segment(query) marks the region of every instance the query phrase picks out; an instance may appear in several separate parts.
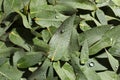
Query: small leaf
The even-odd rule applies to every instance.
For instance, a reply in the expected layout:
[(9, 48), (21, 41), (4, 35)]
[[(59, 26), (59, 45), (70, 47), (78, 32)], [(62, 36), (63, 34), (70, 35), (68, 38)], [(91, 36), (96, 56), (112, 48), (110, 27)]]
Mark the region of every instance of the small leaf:
[(87, 78), (80, 67), (79, 60), (80, 59), (73, 54), (71, 54), (72, 59), (71, 60), (71, 64), (76, 75), (76, 80), (89, 80)]
[(46, 59), (45, 61), (44, 59), (44, 62), (41, 67), (40, 67), (35, 71), (34, 71), (30, 77), (29, 76), (28, 80), (36, 80), (34, 79), (39, 80), (45, 80), (46, 79), (48, 67), (51, 66), (52, 62), (51, 64), (50, 60)]
[(41, 52), (29, 52), (25, 54), (28, 54), (24, 56), (18, 60), (17, 65), (19, 68), (26, 68), (34, 65), (38, 63), (43, 60), (44, 56), (43, 58), (43, 53)]
[(31, 29), (31, 27), (28, 21), (26, 16), (19, 11), (15, 11), (22, 17), (23, 23), (23, 24), (25, 27), (26, 28)]
[(102, 25), (107, 25), (107, 20), (105, 15), (103, 11), (99, 9), (96, 11), (96, 13), (97, 17)]
[(69, 77), (70, 80), (75, 80), (76, 79), (75, 74), (71, 65), (67, 63), (65, 63), (62, 67), (63, 70), (67, 77)]
[(22, 37), (17, 33), (15, 29), (10, 33), (9, 37), (10, 41), (16, 45), (20, 46), (21, 47), (22, 47), (28, 51), (30, 51), (30, 49), (26, 43), (24, 39), (22, 39)]
[(117, 59), (116, 59), (105, 49), (106, 52), (108, 56), (108, 59), (112, 68), (115, 72), (117, 72), (119, 65), (119, 63)]
[(35, 46), (34, 47), (38, 49), (36, 50), (45, 51), (43, 52), (48, 52), (49, 50), (49, 45), (43, 41), (37, 38), (35, 38), (34, 37), (33, 42)]
[(83, 45), (82, 48), (81, 52), (80, 56), (81, 54), (80, 58), (81, 64), (84, 64), (88, 61), (89, 57), (89, 53), (88, 44), (87, 40), (85, 40)]
[(75, 80), (75, 76), (71, 66), (70, 65), (66, 63), (66, 65), (65, 63), (61, 69), (60, 64), (60, 62), (54, 62), (53, 65), (54, 68), (57, 73), (61, 79), (62, 80)]

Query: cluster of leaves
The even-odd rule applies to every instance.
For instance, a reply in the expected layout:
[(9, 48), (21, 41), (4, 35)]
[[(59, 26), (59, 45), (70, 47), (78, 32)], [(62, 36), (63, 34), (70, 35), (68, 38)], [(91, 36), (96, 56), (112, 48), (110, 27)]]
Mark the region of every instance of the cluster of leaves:
[(107, 80), (120, 80), (120, 69), (119, 65), (120, 57), (120, 33), (119, 35), (120, 29), (120, 0), (20, 0), (22, 1), (14, 0), (0, 0), (0, 80)]

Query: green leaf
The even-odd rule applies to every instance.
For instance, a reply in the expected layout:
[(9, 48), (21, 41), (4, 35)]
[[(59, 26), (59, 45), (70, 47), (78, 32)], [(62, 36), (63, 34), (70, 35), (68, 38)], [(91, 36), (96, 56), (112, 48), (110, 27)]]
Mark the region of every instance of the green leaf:
[(84, 64), (88, 61), (89, 57), (89, 53), (88, 44), (87, 40), (85, 40), (83, 45), (82, 48), (81, 52), (80, 57), (81, 64)]
[(5, 64), (0, 66), (0, 75), (4, 76), (6, 79), (11, 80), (19, 80), (22, 76), (22, 72), (20, 71), (15, 67), (11, 66), (7, 63), (5, 63)]
[(28, 54), (24, 56), (18, 60), (17, 65), (19, 68), (26, 68), (34, 65), (42, 61), (43, 59), (44, 61), (43, 57), (44, 59), (43, 54), (45, 53), (39, 52), (29, 52), (25, 54)]
[(0, 57), (11, 57), (9, 56), (20, 49), (12, 47), (11, 47), (7, 47), (9, 48), (0, 49)]
[(30, 7), (30, 13), (32, 18), (34, 18), (34, 21), (39, 25), (43, 27), (47, 27), (52, 26), (59, 27), (62, 22), (63, 21), (68, 17), (62, 14), (60, 14), (68, 11), (72, 11), (72, 13), (75, 13), (75, 10), (73, 9), (70, 8), (72, 7), (57, 5), (58, 6), (47, 5), (47, 3), (43, 3), (42, 5), (41, 1), (37, 0), (31, 0)]
[(45, 30), (42, 31), (42, 37), (45, 42), (48, 43), (48, 42), (55, 32), (56, 30), (56, 28), (52, 26), (50, 27), (49, 27)]
[(26, 28), (31, 29), (31, 27), (28, 21), (26, 16), (19, 11), (15, 11), (22, 17), (23, 24), (25, 27)]
[(3, 5), (5, 13), (8, 14), (15, 11), (16, 10), (21, 10), (24, 6), (25, 4), (29, 2), (29, 0), (23, 0), (19, 2), (16, 0), (3, 0), (4, 4), (4, 7)]
[(65, 63), (61, 69), (60, 64), (60, 62), (54, 62), (53, 65), (54, 68), (57, 73), (61, 79), (62, 80), (75, 80), (75, 75), (71, 66), (67, 63)]
[(64, 56), (62, 55), (67, 54), (70, 41), (71, 35), (73, 28), (74, 21), (75, 17), (75, 15), (73, 15), (73, 16), (65, 20), (63, 23), (58, 29), (51, 39), (49, 43), (50, 47), (49, 56), (48, 56), (51, 60), (55, 60), (55, 61), (59, 60)]
[(0, 41), (0, 49), (2, 49), (6, 48), (6, 46), (4, 42)]
[(119, 64), (118, 60), (113, 57), (107, 50), (105, 50), (108, 56), (108, 59), (112, 68), (115, 72), (117, 72), (119, 65)]
[(70, 80), (75, 80), (76, 76), (75, 78), (75, 74), (71, 65), (67, 63), (65, 63), (62, 67), (62, 68), (64, 72), (67, 76), (67, 78), (68, 76)]
[(46, 78), (46, 74), (49, 66), (51, 66), (51, 63), (47, 58), (42, 65), (41, 67), (40, 67), (34, 72), (32, 74), (28, 79), (29, 80), (36, 80), (34, 79), (39, 80), (45, 80)]
[(34, 37), (33, 42), (35, 46), (34, 47), (41, 51), (48, 52), (49, 50), (49, 45), (43, 41), (37, 38), (35, 38)]
[(120, 78), (115, 72), (109, 71), (103, 71), (105, 72), (101, 72), (97, 74), (101, 77), (102, 80), (107, 80), (105, 79), (112, 80), (119, 80)]
[(83, 71), (88, 80), (102, 80), (98, 74), (93, 70), (89, 68), (86, 67), (85, 66)]
[(55, 4), (59, 4), (71, 6), (74, 8), (76, 8), (88, 10), (95, 10), (96, 8), (96, 7), (92, 2), (88, 0), (83, 0), (85, 1), (81, 0), (60, 0), (55, 2), (57, 3)]
[(105, 25), (103, 26), (99, 26), (86, 31), (84, 31), (84, 32), (79, 34), (79, 43), (81, 46), (86, 38), (88, 42), (88, 46), (90, 46), (101, 39), (102, 39), (102, 37), (105, 33), (106, 32), (109, 30), (110, 30), (111, 26), (109, 25)]
[(89, 80), (87, 78), (80, 67), (79, 60), (80, 59), (73, 54), (71, 54), (71, 64), (76, 75), (76, 80)]
[[(91, 70), (96, 71), (100, 71), (107, 70), (107, 68), (100, 63), (98, 63), (100, 62), (96, 60), (99, 59), (98, 57), (97, 59), (91, 58), (93, 59), (89, 59), (88, 62), (87, 61), (85, 65), (91, 69)], [(103, 58), (99, 58), (101, 59), (103, 59)]]
[(17, 33), (15, 29), (10, 33), (9, 37), (10, 41), (16, 45), (17, 45), (27, 50), (28, 51), (30, 51), (30, 48), (29, 47), (23, 38)]
[(120, 6), (120, 1), (118, 0), (111, 0), (118, 6)]
[(96, 11), (96, 15), (102, 25), (107, 25), (107, 22), (106, 17), (103, 11), (99, 9), (97, 10)]

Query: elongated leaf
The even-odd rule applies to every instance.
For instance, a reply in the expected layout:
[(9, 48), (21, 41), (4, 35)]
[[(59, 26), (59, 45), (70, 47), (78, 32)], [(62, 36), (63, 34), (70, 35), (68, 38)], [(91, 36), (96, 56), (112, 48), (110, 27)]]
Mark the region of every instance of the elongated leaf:
[(23, 23), (23, 24), (25, 27), (26, 28), (31, 29), (31, 27), (28, 21), (26, 16), (19, 11), (15, 11), (22, 17)]
[(15, 44), (21, 47), (22, 47), (28, 51), (30, 50), (30, 49), (26, 43), (21, 37), (22, 36), (18, 36), (20, 35), (15, 31), (17, 30), (13, 30), (10, 34), (9, 37), (10, 41)]
[(58, 4), (62, 4), (71, 6), (75, 8), (78, 8), (88, 10), (95, 10), (96, 8), (96, 7), (93, 3), (88, 0), (83, 0), (85, 1), (81, 0), (60, 0), (55, 2)]
[(56, 60), (54, 61), (61, 59), (64, 54), (67, 54), (70, 41), (71, 33), (73, 29), (74, 19), (75, 19), (75, 15), (73, 15), (73, 16), (64, 21), (64, 22), (58, 29), (51, 39), (49, 45), (50, 45), (50, 49), (49, 56), (48, 57), (52, 60)]
[(70, 80), (75, 80), (76, 76), (75, 78), (75, 74), (71, 65), (67, 63), (65, 63), (62, 68), (64, 72), (67, 76), (67, 78), (68, 76)]
[(106, 26), (101, 26), (93, 28), (80, 34), (79, 37), (79, 43), (81, 46), (86, 38), (88, 42), (88, 46), (90, 46), (101, 39), (102, 39), (102, 37), (105, 33), (106, 32), (109, 30), (110, 30), (111, 26), (109, 25), (104, 25)]
[(87, 40), (85, 40), (83, 46), (82, 47), (81, 54), (80, 58), (81, 64), (84, 64), (88, 61), (89, 57), (89, 53), (88, 44)]
[(34, 65), (38, 63), (43, 60), (44, 60), (43, 57), (44, 59), (43, 54), (42, 52), (28, 52), (30, 53), (26, 53), (28, 54), (24, 56), (18, 60), (17, 65), (19, 68), (26, 68)]
[(75, 73), (76, 73), (76, 80), (89, 80), (87, 78), (80, 67), (79, 60), (78, 56), (77, 58), (73, 53), (71, 56), (72, 57), (71, 62), (73, 68)]
[(106, 49), (107, 56), (108, 54), (108, 59), (112, 68), (115, 72), (117, 72), (119, 65), (119, 63), (117, 59), (115, 59)]
[(22, 76), (22, 72), (20, 71), (15, 67), (11, 66), (7, 63), (3, 64), (5, 65), (0, 66), (0, 75), (4, 76), (7, 80), (19, 80)]
[(65, 64), (64, 65), (61, 69), (60, 64), (61, 63), (57, 62), (53, 64), (53, 66), (55, 70), (61, 79), (62, 80), (75, 80), (75, 76), (71, 66), (67, 63)]
[(107, 25), (107, 22), (106, 17), (103, 11), (99, 9), (96, 11), (96, 13), (97, 17), (102, 25)]

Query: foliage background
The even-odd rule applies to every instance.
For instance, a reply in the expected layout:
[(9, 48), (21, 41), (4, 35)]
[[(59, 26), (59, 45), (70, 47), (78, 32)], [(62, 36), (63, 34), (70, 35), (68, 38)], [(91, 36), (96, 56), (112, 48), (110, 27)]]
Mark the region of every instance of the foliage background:
[(0, 80), (120, 80), (120, 69), (119, 65), (120, 57), (120, 33), (119, 35), (120, 29), (120, 0), (19, 0), (21, 1), (15, 0), (0, 0)]

